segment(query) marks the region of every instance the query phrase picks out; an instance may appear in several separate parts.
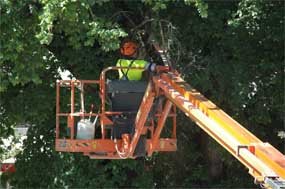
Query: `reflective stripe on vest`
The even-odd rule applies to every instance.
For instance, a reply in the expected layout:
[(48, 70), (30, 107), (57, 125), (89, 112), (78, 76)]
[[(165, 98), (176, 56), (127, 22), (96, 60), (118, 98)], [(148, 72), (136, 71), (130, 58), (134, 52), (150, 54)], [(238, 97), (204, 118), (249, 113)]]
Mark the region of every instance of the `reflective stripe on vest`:
[[(131, 67), (134, 68), (144, 68), (147, 63), (145, 60), (135, 60), (119, 59), (116, 65), (118, 67), (128, 67), (131, 63)], [(128, 79), (131, 80), (141, 80), (142, 76), (142, 72), (145, 70), (128, 69), (123, 69), (123, 73), (122, 70), (119, 70), (119, 77), (121, 80), (124, 76), (124, 73), (127, 74)]]

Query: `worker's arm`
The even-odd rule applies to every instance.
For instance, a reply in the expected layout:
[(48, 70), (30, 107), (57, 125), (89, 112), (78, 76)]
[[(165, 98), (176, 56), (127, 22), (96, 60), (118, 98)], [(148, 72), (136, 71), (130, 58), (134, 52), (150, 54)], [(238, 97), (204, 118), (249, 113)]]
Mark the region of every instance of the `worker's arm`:
[(150, 72), (154, 72), (156, 67), (156, 64), (151, 62), (147, 62), (145, 66), (145, 70), (149, 71)]
[(145, 66), (145, 70), (149, 71), (150, 72), (158, 72), (165, 71), (169, 71), (169, 67), (168, 66), (164, 66), (156, 65), (156, 64), (151, 62), (147, 62), (147, 64)]

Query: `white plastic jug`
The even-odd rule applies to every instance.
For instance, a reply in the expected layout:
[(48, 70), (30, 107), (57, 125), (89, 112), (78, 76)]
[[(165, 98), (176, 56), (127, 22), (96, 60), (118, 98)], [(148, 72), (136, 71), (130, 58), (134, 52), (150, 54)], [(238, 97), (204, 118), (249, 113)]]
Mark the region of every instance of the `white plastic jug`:
[(82, 119), (78, 122), (77, 127), (77, 134), (76, 138), (79, 139), (94, 139), (95, 133), (95, 124), (94, 124), (88, 119)]

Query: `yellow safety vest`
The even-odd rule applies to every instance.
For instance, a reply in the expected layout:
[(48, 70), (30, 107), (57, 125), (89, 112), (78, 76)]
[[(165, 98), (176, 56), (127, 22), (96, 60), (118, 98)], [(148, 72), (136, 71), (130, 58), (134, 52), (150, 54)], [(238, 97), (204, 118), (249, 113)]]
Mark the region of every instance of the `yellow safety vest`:
[[(143, 69), (120, 69), (119, 72), (119, 78), (121, 79), (126, 75), (129, 81), (130, 80), (141, 80), (142, 76)], [(144, 60), (135, 60), (119, 59), (116, 65), (118, 67), (128, 67), (130, 66), (132, 68), (144, 68), (146, 66), (147, 62)]]

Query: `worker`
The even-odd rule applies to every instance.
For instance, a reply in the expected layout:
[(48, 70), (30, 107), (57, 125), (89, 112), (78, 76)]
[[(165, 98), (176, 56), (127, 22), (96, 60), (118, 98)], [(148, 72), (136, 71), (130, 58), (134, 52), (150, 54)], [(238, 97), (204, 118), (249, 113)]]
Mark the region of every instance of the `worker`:
[[(155, 70), (155, 64), (147, 62), (148, 61), (137, 59), (138, 55), (138, 45), (135, 41), (128, 39), (124, 39), (126, 40), (123, 40), (120, 46), (120, 53), (122, 56), (122, 58), (118, 60), (117, 64), (115, 65), (118, 67), (127, 67), (129, 68), (121, 69), (119, 71), (119, 78), (123, 80), (138, 81), (142, 79), (142, 75), (144, 70), (153, 71)], [(143, 69), (130, 69), (132, 68), (145, 68)]]

